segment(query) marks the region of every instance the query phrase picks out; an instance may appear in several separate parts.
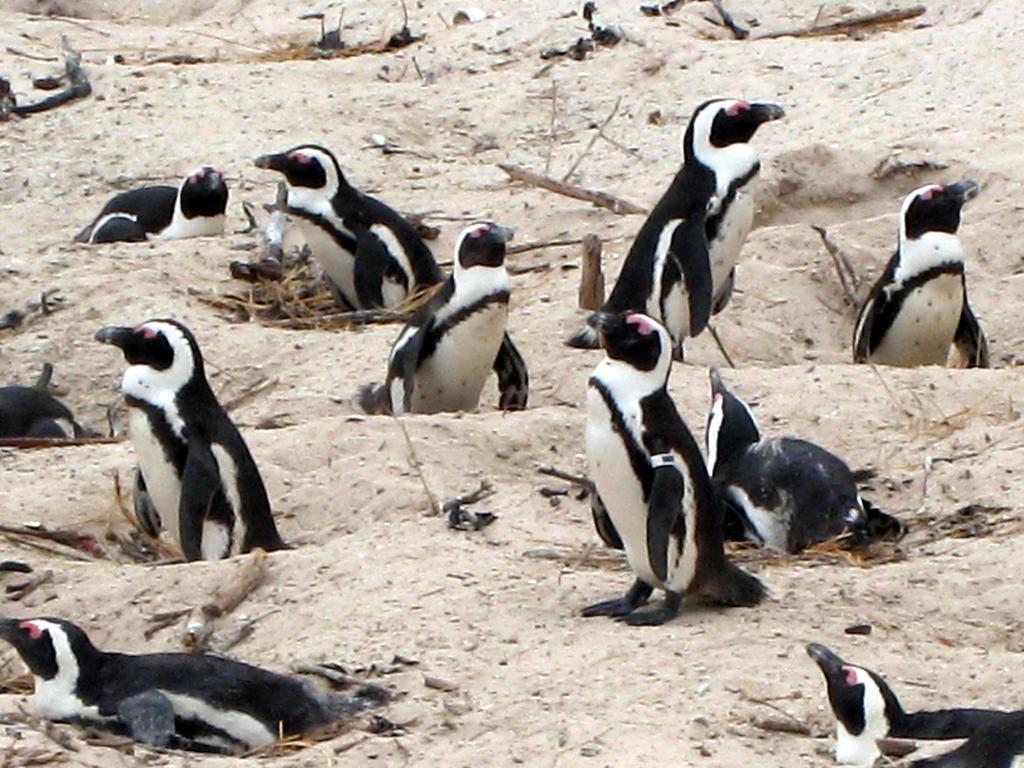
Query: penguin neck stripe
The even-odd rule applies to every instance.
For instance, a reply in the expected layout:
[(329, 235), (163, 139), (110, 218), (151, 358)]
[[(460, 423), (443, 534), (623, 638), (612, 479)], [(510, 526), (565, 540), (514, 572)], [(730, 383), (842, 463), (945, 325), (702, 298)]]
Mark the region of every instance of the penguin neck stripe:
[(287, 209), (287, 214), (299, 217), (313, 224), (322, 230), (329, 236), (344, 250), (351, 254), (355, 253), (357, 246), (357, 240), (346, 232), (341, 230), (323, 215), (289, 205)]

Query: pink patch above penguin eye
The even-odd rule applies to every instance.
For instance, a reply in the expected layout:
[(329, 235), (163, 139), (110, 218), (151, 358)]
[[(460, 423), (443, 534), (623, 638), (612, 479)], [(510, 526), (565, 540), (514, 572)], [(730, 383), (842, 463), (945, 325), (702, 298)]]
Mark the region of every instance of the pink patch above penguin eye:
[(470, 231), (469, 237), (473, 239), (478, 239), (484, 235), (487, 232), (488, 228), (486, 225), (477, 227)]
[(26, 631), (31, 639), (36, 640), (42, 636), (43, 632), (41, 628), (31, 621), (22, 621), (18, 626)]
[(634, 314), (627, 317), (626, 321), (627, 325), (634, 326), (641, 335), (648, 335), (654, 332), (654, 327), (648, 318), (642, 315)]
[(141, 326), (136, 328), (135, 332), (143, 337), (143, 338), (148, 340), (156, 337), (157, 332), (149, 327)]
[(292, 159), (301, 164), (307, 164), (311, 162), (311, 157), (305, 153), (299, 152), (295, 152), (290, 155), (291, 159)]
[(925, 200), (930, 200), (938, 193), (943, 192), (943, 188), (940, 184), (927, 189), (921, 194), (921, 198)]
[(727, 109), (727, 116), (734, 117), (752, 108), (748, 102), (743, 101), (738, 101)]
[(847, 684), (853, 686), (859, 683), (857, 674), (856, 670), (851, 667), (842, 667), (846, 674), (846, 680)]

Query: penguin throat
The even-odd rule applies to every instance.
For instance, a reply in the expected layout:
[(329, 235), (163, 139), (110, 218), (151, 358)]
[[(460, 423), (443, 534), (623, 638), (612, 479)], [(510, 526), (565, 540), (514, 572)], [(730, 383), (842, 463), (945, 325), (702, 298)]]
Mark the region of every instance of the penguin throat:
[(873, 766), (881, 754), (875, 738), (871, 736), (867, 728), (858, 736), (851, 735), (842, 724), (838, 722), (836, 734), (837, 743), (835, 756), (837, 764), (856, 766)]
[(958, 235), (942, 232), (932, 231), (914, 239), (908, 239), (901, 227), (898, 264), (894, 274), (894, 282), (898, 288), (908, 281), (930, 270), (946, 267), (962, 268), (964, 259), (963, 247)]
[(727, 197), (732, 187), (742, 180), (753, 178), (759, 167), (759, 159), (756, 151), (749, 144), (743, 143), (732, 144), (724, 147), (715, 147), (705, 139), (695, 141), (694, 152), (696, 159), (715, 174), (715, 197), (720, 201)]

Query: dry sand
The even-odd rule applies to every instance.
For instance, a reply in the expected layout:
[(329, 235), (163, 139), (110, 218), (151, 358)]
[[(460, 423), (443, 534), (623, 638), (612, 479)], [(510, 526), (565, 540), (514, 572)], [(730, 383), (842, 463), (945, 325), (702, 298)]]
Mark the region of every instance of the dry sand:
[[(405, 654), (422, 664), (385, 680), (406, 694), (387, 714), (408, 727), (400, 738), (348, 734), (267, 765), (828, 765), (827, 740), (761, 731), (751, 720), (777, 714), (766, 700), (822, 735), (830, 727), (820, 676), (802, 649), (815, 640), (885, 674), (911, 708), (954, 705), (1024, 706), (1024, 691), (1006, 685), (1020, 664), (1021, 458), (1019, 355), (1021, 274), (1019, 180), (1024, 174), (1024, 106), (1012, 86), (1024, 80), (1024, 6), (1015, 0), (930, 0), (921, 19), (860, 37), (736, 42), (704, 19), (709, 3), (688, 5), (670, 19), (642, 17), (636, 0), (604, 0), (598, 22), (623, 25), (639, 40), (542, 70), (541, 51), (584, 34), (576, 2), (490, 2), (491, 19), (447, 29), (455, 3), (410, 3), (410, 26), (428, 39), (400, 52), (323, 61), (265, 62), (265, 51), (317, 36), (316, 22), (295, 20), (316, 3), (209, 2), (49, 3), (91, 17), (81, 23), (28, 18), (24, 2), (0, 2), (0, 48), (55, 55), (61, 33), (83, 52), (96, 92), (88, 101), (0, 127), (0, 309), (21, 305), (59, 286), (67, 308), (0, 338), (0, 382), (28, 382), (50, 360), (80, 420), (102, 429), (122, 371), (121, 356), (91, 340), (98, 326), (172, 314), (193, 328), (205, 350), (214, 387), (228, 398), (265, 375), (281, 382), (234, 413), (265, 477), (283, 533), (298, 549), (270, 557), (270, 580), (222, 625), (224, 630), (278, 607), (233, 654), (280, 671), (294, 663), (334, 660), (355, 667)], [(578, 326), (576, 247), (536, 251), (513, 259), (518, 264), (551, 263), (552, 269), (514, 278), (511, 329), (531, 368), (531, 409), (511, 416), (496, 412), (492, 387), (477, 413), (404, 419), (433, 493), (443, 499), (491, 479), (498, 494), (483, 505), (501, 518), (482, 533), (450, 532), (429, 508), (400, 429), (389, 417), (353, 418), (357, 385), (382, 376), (394, 325), (347, 332), (293, 331), (229, 322), (188, 292), (237, 289), (226, 268), (245, 242), (241, 201), (271, 201), (276, 179), (250, 166), (255, 155), (311, 141), (333, 146), (354, 183), (406, 211), (430, 212), (465, 221), (488, 216), (517, 228), (520, 242), (600, 234), (612, 276), (642, 220), (506, 182), (497, 161), (565, 173), (620, 96), (622, 111), (606, 129), (630, 154), (600, 140), (577, 169), (578, 182), (652, 205), (678, 165), (680, 135), (694, 105), (715, 94), (784, 103), (788, 119), (764, 127), (755, 139), (763, 158), (757, 226), (746, 246), (731, 307), (717, 325), (740, 368), (725, 377), (754, 406), (765, 433), (807, 437), (878, 473), (870, 498), (912, 524), (905, 561), (866, 569), (812, 560), (752, 567), (771, 589), (771, 598), (756, 610), (691, 611), (663, 628), (635, 629), (576, 614), (581, 605), (623, 592), (629, 573), (524, 557), (535, 548), (579, 549), (597, 542), (584, 502), (542, 498), (538, 461), (581, 471), (584, 384), (600, 353), (565, 350), (560, 340)], [(983, 184), (962, 225), (973, 306), (990, 337), (995, 371), (881, 370), (848, 364), (852, 316), (812, 223), (827, 225), (869, 284), (891, 254), (901, 196), (920, 184), (967, 177)], [(54, 557), (4, 544), (3, 554), (54, 570), (54, 583), (2, 612), (71, 616), (105, 648), (142, 652), (178, 648), (180, 625), (143, 639), (148, 615), (198, 604), (239, 566), (234, 562), (156, 567)], [(0, 454), (0, 520), (102, 532), (115, 512), (111, 472), (130, 477), (132, 448), (122, 444)], [(226, 169), (231, 186), (228, 235), (215, 239), (92, 248), (67, 244), (111, 194), (143, 181), (173, 181), (204, 161)], [(73, 765), (235, 765), (241, 760), (118, 752), (81, 743), (72, 754), (25, 726), (0, 726), (0, 751), (18, 747), (7, 766), (36, 746)], [(706, 365), (722, 362), (707, 334), (693, 343), (670, 383), (684, 417), (700, 432), (707, 403)], [(807, 24), (818, 12), (818, 0), (732, 1), (738, 20), (768, 29)], [(344, 38), (355, 43), (382, 39), (402, 25), (397, 3), (346, 2)], [(1008, 508), (979, 514), (974, 538), (933, 538), (927, 524), (970, 504)], [(58, 68), (0, 52), (0, 69), (30, 101), (29, 78)], [(871, 170), (895, 153), (949, 166), (874, 179)], [(434, 253), (446, 260), (462, 223), (437, 217), (444, 230)], [(145, 62), (170, 52), (200, 55), (210, 62), (183, 67)], [(413, 153), (387, 155), (366, 146), (377, 133)], [(12, 652), (0, 648), (0, 677), (21, 669)], [(424, 686), (424, 672), (457, 684), (451, 693)], [(869, 637), (845, 636), (844, 627), (865, 621), (875, 628)], [(551, 141), (551, 90), (557, 83), (557, 113)], [(0, 711), (14, 712), (20, 698), (3, 695)]]

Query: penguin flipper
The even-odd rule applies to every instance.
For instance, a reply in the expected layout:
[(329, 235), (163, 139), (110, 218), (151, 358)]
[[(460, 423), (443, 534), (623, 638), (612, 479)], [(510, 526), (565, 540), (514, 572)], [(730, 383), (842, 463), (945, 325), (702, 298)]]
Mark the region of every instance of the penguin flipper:
[(134, 242), (139, 242), (147, 240), (146, 229), (130, 216), (116, 214), (106, 217), (93, 228), (87, 241), (91, 243)]
[(875, 297), (871, 294), (862, 306), (855, 327), (853, 341), (853, 363), (859, 363), (867, 362), (871, 353), (871, 339), (873, 327)]
[(136, 467), (133, 501), (135, 517), (144, 532), (152, 538), (158, 538), (162, 526), (162, 522), (149, 494), (145, 481), (140, 468)]
[(682, 504), (685, 488), (683, 475), (675, 465), (674, 461), (656, 465), (654, 471), (654, 477), (648, 500), (647, 531), (647, 548), (649, 561), (654, 575), (663, 582), (668, 579), (668, 558), (670, 534), (675, 533), (683, 540), (685, 539), (685, 519), (682, 512)]
[(372, 232), (365, 232), (357, 238), (353, 269), (355, 288), (360, 308), (365, 309), (386, 307), (382, 289), (387, 266), (392, 259), (384, 243)]
[(670, 254), (679, 268), (686, 287), (690, 314), (689, 323), (689, 335), (694, 338), (703, 331), (710, 319), (712, 306), (713, 282), (708, 241), (705, 228), (706, 214), (703, 210), (692, 214), (673, 232)]
[(526, 408), (529, 394), (529, 379), (526, 363), (507, 333), (505, 333), (493, 364), (493, 369), (498, 376), (499, 406), (500, 410), (521, 410)]
[[(433, 317), (425, 319), (423, 324), (410, 336), (403, 346), (400, 352), (401, 359), (397, 361), (399, 365), (397, 373), (402, 380), (403, 388), (402, 411), (408, 413), (413, 411), (413, 399), (416, 383), (416, 375), (420, 365), (427, 338), (434, 324)], [(397, 412), (394, 401), (392, 404), (392, 411)]]
[(711, 316), (717, 315), (725, 309), (729, 302), (734, 289), (735, 277), (735, 266), (730, 272), (726, 280), (717, 294), (714, 298), (711, 310)]
[(598, 534), (607, 547), (624, 551), (624, 544), (602, 500), (595, 487), (590, 490), (590, 501), (593, 520)]
[(189, 441), (188, 453), (182, 478), (179, 506), (179, 531), (181, 547), (186, 560), (193, 561), (202, 559), (202, 545), (203, 525), (211, 508), (215, 494), (221, 490), (221, 481), (216, 460), (209, 446), (201, 443), (194, 438)]
[(148, 690), (144, 692), (118, 702), (116, 709), (117, 716), (126, 728), (132, 739), (150, 746), (164, 748), (170, 746), (175, 735), (175, 713), (171, 701), (157, 690)]
[(965, 287), (964, 292), (961, 316), (954, 337), (954, 344), (961, 355), (967, 363), (967, 368), (991, 368), (988, 346), (986, 337), (969, 305)]

